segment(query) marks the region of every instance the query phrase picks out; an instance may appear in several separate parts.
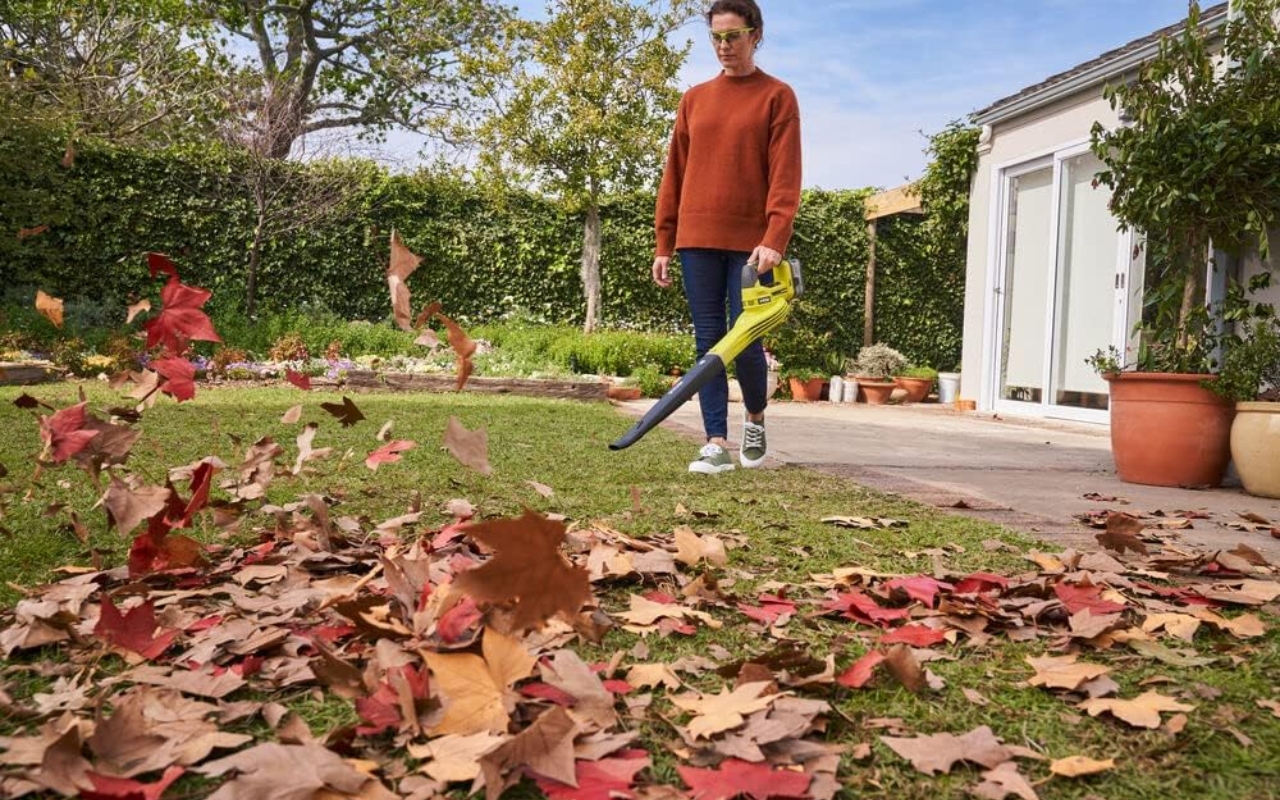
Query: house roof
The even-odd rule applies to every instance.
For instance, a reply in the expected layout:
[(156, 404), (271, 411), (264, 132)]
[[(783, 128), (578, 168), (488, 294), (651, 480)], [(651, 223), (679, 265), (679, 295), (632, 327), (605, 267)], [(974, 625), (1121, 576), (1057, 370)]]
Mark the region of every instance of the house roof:
[[(1065, 96), (1105, 82), (1136, 67), (1157, 53), (1161, 38), (1177, 34), (1183, 27), (1185, 19), (1103, 54), (1063, 72), (1053, 75), (1038, 83), (1027, 87), (974, 113), (972, 118), (976, 124), (990, 124), (1020, 115)], [(1227, 21), (1230, 3), (1223, 2), (1202, 11), (1201, 26), (1212, 32), (1222, 28)]]

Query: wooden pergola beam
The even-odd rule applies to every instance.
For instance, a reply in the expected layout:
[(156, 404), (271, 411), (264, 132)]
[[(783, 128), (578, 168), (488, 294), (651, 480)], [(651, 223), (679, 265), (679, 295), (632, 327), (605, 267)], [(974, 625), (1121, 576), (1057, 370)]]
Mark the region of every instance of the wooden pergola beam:
[(911, 183), (871, 196), (865, 203), (867, 227), (869, 243), (869, 258), (866, 273), (864, 316), (864, 346), (874, 344), (875, 335), (876, 256), (877, 220), (883, 218), (904, 213), (923, 214), (919, 196)]

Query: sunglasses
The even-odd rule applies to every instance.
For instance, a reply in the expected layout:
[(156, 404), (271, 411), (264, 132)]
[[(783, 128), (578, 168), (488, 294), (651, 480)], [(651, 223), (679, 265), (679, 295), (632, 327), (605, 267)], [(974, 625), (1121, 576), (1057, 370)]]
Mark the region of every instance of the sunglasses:
[(719, 32), (715, 31), (709, 31), (709, 36), (714, 46), (723, 43), (734, 44), (744, 37), (753, 32), (756, 28), (749, 27)]

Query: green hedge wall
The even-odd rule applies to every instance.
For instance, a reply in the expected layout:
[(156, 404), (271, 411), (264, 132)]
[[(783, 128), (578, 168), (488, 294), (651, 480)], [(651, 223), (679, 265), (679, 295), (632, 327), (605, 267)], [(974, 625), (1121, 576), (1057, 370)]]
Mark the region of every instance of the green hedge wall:
[[(246, 267), (254, 220), (252, 199), (235, 177), (242, 165), (235, 154), (213, 145), (162, 150), (123, 149), (82, 141), (72, 167), (59, 166), (66, 143), (63, 133), (12, 124), (0, 133), (0, 233), (0, 283), (4, 306), (29, 306), (37, 287), (71, 302), (84, 301), (122, 308), (131, 296), (155, 294), (141, 254), (153, 249), (174, 255), (185, 281), (213, 290), (213, 313), (234, 316), (243, 308)], [(565, 324), (579, 324), (584, 310), (578, 276), (582, 221), (544, 198), (520, 194), (497, 201), (464, 182), (431, 174), (393, 175), (368, 162), (348, 161), (289, 168), (338, 171), (348, 189), (344, 206), (324, 222), (269, 241), (258, 278), (258, 315), (323, 309), (343, 318), (385, 322), (390, 313), (384, 274), (390, 231), (395, 228), (424, 261), (408, 282), (418, 304), (439, 298), (447, 312), (471, 323), (492, 321), (512, 312)], [(795, 323), (822, 336), (837, 362), (861, 346), (867, 240), (862, 207), (868, 191), (806, 191), (790, 253), (804, 263), (807, 293)], [(958, 358), (964, 264), (958, 265), (960, 293), (934, 293), (940, 277), (957, 267), (923, 262), (909, 223), (881, 225), (878, 336), (922, 363), (947, 364)], [(663, 292), (648, 279), (653, 250), (652, 193), (612, 199), (603, 210), (602, 316), (605, 326), (658, 330), (687, 327), (689, 317), (678, 286)], [(49, 231), (20, 241), (15, 231), (44, 224)]]

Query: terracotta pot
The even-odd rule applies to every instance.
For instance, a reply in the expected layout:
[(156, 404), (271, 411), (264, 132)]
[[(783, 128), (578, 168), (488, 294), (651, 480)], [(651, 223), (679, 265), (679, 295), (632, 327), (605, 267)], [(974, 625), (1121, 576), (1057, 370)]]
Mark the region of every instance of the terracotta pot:
[(869, 405), (883, 405), (889, 401), (897, 384), (892, 381), (878, 381), (859, 378), (859, 392), (865, 395), (866, 401)]
[(1243, 402), (1236, 405), (1236, 416), (1231, 428), (1230, 451), (1245, 489), (1250, 494), (1263, 497), (1280, 498), (1280, 402)]
[(925, 401), (933, 385), (934, 380), (930, 378), (906, 377), (900, 376), (894, 378), (895, 384), (907, 392), (906, 402), (917, 403)]
[(825, 382), (825, 378), (819, 377), (804, 380), (792, 377), (788, 379), (793, 400), (804, 402), (816, 402), (820, 399)]
[(1219, 485), (1230, 459), (1230, 434), (1235, 408), (1199, 384), (1214, 376), (1165, 373), (1122, 373), (1105, 376), (1110, 385), (1112, 452), (1121, 481), (1148, 485), (1194, 487)]

